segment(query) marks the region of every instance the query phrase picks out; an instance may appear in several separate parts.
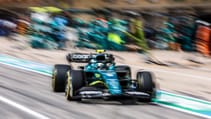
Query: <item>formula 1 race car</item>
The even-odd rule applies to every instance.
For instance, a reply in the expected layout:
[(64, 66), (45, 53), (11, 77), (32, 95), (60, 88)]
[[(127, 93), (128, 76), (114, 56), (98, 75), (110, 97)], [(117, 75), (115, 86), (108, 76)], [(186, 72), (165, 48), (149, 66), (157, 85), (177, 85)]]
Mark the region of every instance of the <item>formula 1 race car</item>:
[[(104, 52), (98, 51), (98, 53), (93, 54), (71, 53), (66, 56), (67, 60), (71, 65), (57, 64), (54, 67), (52, 78), (52, 87), (54, 92), (65, 92), (66, 99), (70, 101), (74, 100), (89, 99), (118, 99), (131, 98), (136, 99), (139, 101), (150, 102), (152, 98), (155, 98), (156, 94), (156, 86), (153, 73), (146, 71), (138, 71), (136, 75), (136, 79), (133, 80), (131, 74), (131, 70), (129, 66), (125, 65), (115, 65), (115, 59), (113, 55)], [(77, 67), (79, 68), (74, 70), (71, 64), (75, 62), (76, 63), (86, 63), (86, 65)]]

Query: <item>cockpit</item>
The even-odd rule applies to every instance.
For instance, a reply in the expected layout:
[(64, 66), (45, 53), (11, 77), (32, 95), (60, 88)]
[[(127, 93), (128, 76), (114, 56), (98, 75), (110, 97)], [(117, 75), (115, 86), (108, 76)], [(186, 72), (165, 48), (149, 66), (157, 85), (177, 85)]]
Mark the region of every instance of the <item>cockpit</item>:
[(93, 56), (90, 61), (88, 65), (87, 65), (89, 68), (90, 69), (94, 70), (92, 69), (99, 70), (112, 70), (112, 67), (114, 67), (114, 63), (112, 58), (114, 57), (107, 54), (98, 54), (94, 56)]

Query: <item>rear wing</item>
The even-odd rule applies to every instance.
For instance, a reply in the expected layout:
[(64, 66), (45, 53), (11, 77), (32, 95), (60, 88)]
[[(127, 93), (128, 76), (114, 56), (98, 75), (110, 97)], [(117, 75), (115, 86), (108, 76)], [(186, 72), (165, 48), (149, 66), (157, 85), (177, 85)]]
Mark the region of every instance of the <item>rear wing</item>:
[(67, 61), (71, 63), (75, 62), (76, 63), (89, 63), (91, 59), (94, 59), (99, 62), (110, 63), (114, 63), (115, 58), (114, 58), (112, 54), (102, 53), (95, 54), (79, 53), (69, 53), (66, 57)]
[(88, 63), (89, 62), (91, 58), (91, 54), (81, 53), (69, 53), (66, 57), (67, 61), (70, 62), (83, 63)]

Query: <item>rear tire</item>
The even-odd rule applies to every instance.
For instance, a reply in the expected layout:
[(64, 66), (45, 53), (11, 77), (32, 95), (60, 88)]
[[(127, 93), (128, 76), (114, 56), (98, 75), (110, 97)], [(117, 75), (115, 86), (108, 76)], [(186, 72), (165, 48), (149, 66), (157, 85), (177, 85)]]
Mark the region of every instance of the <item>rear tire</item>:
[(65, 96), (67, 100), (72, 101), (72, 100), (79, 101), (81, 100), (81, 98), (77, 98), (73, 97), (78, 95), (78, 90), (83, 87), (85, 83), (84, 80), (83, 75), (83, 71), (79, 70), (71, 70), (73, 71), (68, 71), (67, 73), (67, 77), (65, 89)]
[(118, 65), (120, 66), (116, 66), (115, 69), (119, 80), (120, 84), (122, 87), (123, 88), (129, 88), (130, 85), (132, 81), (131, 80), (131, 70), (129, 66), (125, 65)]
[(67, 71), (72, 69), (71, 66), (68, 65), (58, 64), (54, 66), (52, 77), (52, 88), (54, 92), (64, 92), (65, 90), (66, 74)]
[(155, 93), (156, 95), (156, 90), (155, 92), (156, 87), (154, 79), (154, 74), (152, 72), (144, 71), (142, 72), (138, 72), (137, 75), (136, 80), (137, 78), (137, 91), (140, 91), (146, 93), (150, 95), (150, 98), (148, 99), (144, 99), (139, 101), (146, 102), (151, 102), (152, 98), (155, 98), (156, 97)]
[(131, 77), (131, 70), (129, 66), (125, 65), (120, 65), (115, 67), (116, 71), (116, 72), (121, 71), (127, 71), (128, 72), (128, 76)]

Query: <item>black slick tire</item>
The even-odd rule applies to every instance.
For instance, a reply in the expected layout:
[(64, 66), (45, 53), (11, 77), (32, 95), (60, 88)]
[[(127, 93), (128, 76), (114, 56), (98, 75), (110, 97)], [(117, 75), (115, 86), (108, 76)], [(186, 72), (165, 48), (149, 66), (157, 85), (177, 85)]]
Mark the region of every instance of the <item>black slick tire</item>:
[(66, 72), (72, 69), (71, 66), (67, 65), (60, 64), (56, 64), (54, 67), (52, 77), (52, 88), (54, 92), (64, 92), (65, 90), (66, 74), (67, 74)]
[(85, 84), (83, 76), (83, 71), (79, 70), (72, 70), (67, 72), (67, 77), (65, 89), (65, 96), (67, 100), (71, 101), (75, 100), (73, 101), (79, 101), (82, 99), (79, 97), (77, 97), (78, 93), (78, 90), (82, 88)]
[(119, 65), (115, 67), (116, 71), (116, 72), (121, 71), (127, 71), (130, 78), (131, 76), (131, 68), (129, 66), (125, 65)]
[(156, 92), (155, 91), (156, 85), (154, 79), (154, 74), (152, 72), (146, 71), (140, 71), (142, 72), (138, 72), (136, 76), (137, 82), (137, 91), (140, 91), (146, 93), (150, 95), (150, 96), (149, 100), (148, 98), (146, 99), (142, 99), (139, 101), (147, 102), (151, 102), (152, 98), (155, 98), (156, 94), (155, 96)]

